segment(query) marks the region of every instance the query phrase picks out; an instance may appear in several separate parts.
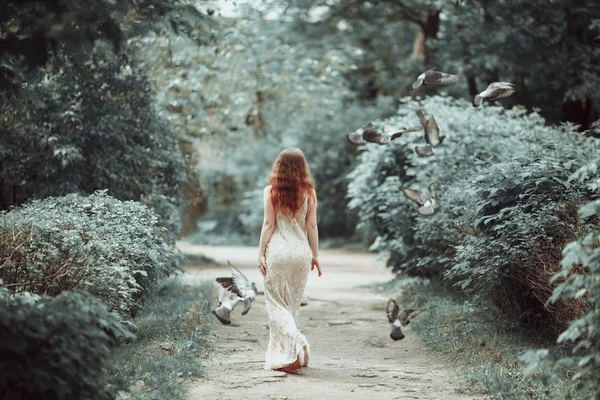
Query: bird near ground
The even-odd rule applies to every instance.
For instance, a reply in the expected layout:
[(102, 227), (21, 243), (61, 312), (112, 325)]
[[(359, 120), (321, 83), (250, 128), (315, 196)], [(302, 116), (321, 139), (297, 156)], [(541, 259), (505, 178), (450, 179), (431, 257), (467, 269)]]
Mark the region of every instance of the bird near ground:
[(383, 133), (381, 133), (370, 123), (356, 131), (346, 135), (347, 139), (351, 144), (358, 145), (369, 143), (375, 143), (381, 145), (389, 144), (393, 140), (400, 137), (406, 132), (418, 131), (422, 129), (421, 127), (404, 128), (394, 129), (387, 124), (383, 129)]
[(435, 213), (435, 207), (437, 195), (437, 191), (434, 184), (432, 182), (428, 188), (428, 192), (413, 189), (406, 187), (402, 187), (401, 189), (406, 197), (410, 200), (416, 203), (419, 207), (418, 211), (420, 215), (429, 216)]
[(418, 76), (416, 81), (412, 84), (412, 89), (417, 89), (422, 86), (425, 86), (447, 85), (456, 83), (460, 80), (460, 76), (439, 71), (434, 67), (424, 72)]
[(417, 114), (424, 131), (424, 137), (427, 145), (423, 146), (418, 146), (414, 149), (418, 156), (423, 157), (428, 157), (434, 155), (434, 148), (440, 145), (444, 140), (446, 136), (440, 136), (439, 128), (436, 121), (432, 115), (430, 118), (426, 119), (423, 111), (419, 110)]
[(231, 313), (236, 306), (244, 300), (236, 294), (227, 290), (220, 286), (218, 296), (218, 307), (212, 311), (213, 315), (224, 325), (229, 325), (231, 322)]
[(516, 92), (516, 85), (512, 83), (504, 82), (493, 82), (482, 92), (474, 96), (473, 103), (473, 107), (479, 107), (484, 101), (491, 102), (500, 99), (505, 98), (510, 96)]
[(394, 299), (389, 299), (386, 305), (386, 313), (388, 321), (391, 325), (392, 329), (390, 336), (394, 341), (402, 340), (405, 336), (401, 328), (407, 326), (410, 322), (411, 316), (416, 310), (410, 309), (400, 308)]
[(242, 311), (242, 315), (246, 315), (250, 310), (252, 303), (255, 299), (258, 291), (254, 282), (250, 282), (246, 276), (238, 269), (228, 261), (233, 277), (220, 277), (215, 279), (224, 289), (233, 294), (225, 296), (220, 294), (219, 303), (219, 307), (212, 312), (222, 323), (227, 324), (229, 320), (228, 315), (239, 302), (244, 302), (244, 307)]

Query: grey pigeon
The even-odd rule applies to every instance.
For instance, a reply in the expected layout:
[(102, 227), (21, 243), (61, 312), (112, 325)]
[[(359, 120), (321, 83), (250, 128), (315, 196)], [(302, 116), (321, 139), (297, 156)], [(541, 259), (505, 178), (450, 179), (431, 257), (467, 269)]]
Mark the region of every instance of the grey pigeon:
[(348, 142), (352, 144), (357, 145), (365, 144), (366, 142), (363, 138), (363, 133), (367, 130), (371, 130), (373, 129), (373, 125), (369, 122), (368, 124), (362, 127), (351, 133), (346, 135)]
[(446, 73), (436, 70), (438, 69), (434, 67), (418, 76), (417, 80), (413, 83), (412, 88), (417, 89), (421, 86), (430, 86), (455, 84), (460, 80), (460, 76)]
[(394, 341), (401, 340), (405, 337), (404, 333), (402, 331), (402, 327), (407, 326), (410, 322), (410, 314), (416, 310), (408, 309), (400, 309), (397, 303), (393, 299), (389, 299), (386, 305), (386, 313), (388, 321), (391, 325), (392, 329), (390, 336)]
[(401, 189), (406, 197), (416, 203), (419, 207), (418, 211), (420, 215), (428, 216), (433, 215), (435, 212), (434, 206), (435, 207), (437, 192), (434, 184), (433, 183), (429, 185), (427, 192), (416, 190), (406, 187), (402, 187)]
[(440, 145), (444, 140), (446, 136), (440, 136), (439, 128), (435, 119), (432, 115), (427, 120), (423, 111), (419, 110), (417, 114), (424, 131), (424, 137), (427, 144), (426, 146), (417, 146), (415, 149), (416, 153), (421, 157), (426, 157), (430, 156), (434, 154), (434, 148)]
[(516, 92), (516, 85), (512, 83), (504, 82), (493, 82), (485, 90), (474, 97), (473, 102), (473, 107), (479, 107), (482, 103), (484, 101), (492, 102), (499, 99), (505, 98), (510, 96)]
[(403, 128), (392, 130), (392, 128), (386, 125), (381, 133), (370, 123), (356, 131), (346, 135), (348, 141), (353, 144), (358, 145), (367, 143), (375, 143), (381, 145), (389, 144), (393, 140), (401, 136), (406, 132), (409, 132), (421, 130), (421, 127)]
[(250, 309), (258, 291), (254, 282), (250, 282), (246, 276), (227, 260), (232, 272), (232, 277), (220, 278), (216, 278), (216, 281), (225, 289), (238, 295), (242, 300), (244, 304), (244, 308), (241, 315), (246, 315)]

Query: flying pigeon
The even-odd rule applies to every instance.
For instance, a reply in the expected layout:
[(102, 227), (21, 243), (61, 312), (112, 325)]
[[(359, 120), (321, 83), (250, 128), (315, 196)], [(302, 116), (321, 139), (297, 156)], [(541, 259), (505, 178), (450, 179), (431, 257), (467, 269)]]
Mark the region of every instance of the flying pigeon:
[[(227, 260), (232, 272), (232, 277), (224, 277), (216, 278), (216, 281), (225, 289), (237, 295), (244, 304), (244, 308), (241, 315), (246, 315), (250, 309), (253, 301), (255, 300), (257, 292), (256, 286), (254, 282), (250, 282), (246, 276)], [(237, 303), (235, 303), (231, 309), (233, 309)]]
[(232, 292), (227, 291), (223, 287), (219, 287), (218, 302), (218, 307), (214, 310), (212, 312), (215, 317), (223, 324), (228, 326), (231, 322), (230, 315), (232, 311), (237, 305), (239, 303), (243, 301), (238, 295)]
[(387, 124), (383, 129), (383, 133), (378, 132), (370, 122), (369, 124), (347, 135), (347, 139), (350, 143), (358, 145), (366, 143), (375, 143), (381, 145), (389, 144), (393, 140), (401, 136), (406, 132), (409, 132), (421, 130), (421, 127), (401, 128), (392, 132), (392, 128)]
[(409, 315), (416, 310), (408, 309), (400, 309), (397, 303), (393, 299), (389, 299), (386, 305), (386, 313), (388, 320), (392, 327), (392, 330), (390, 336), (394, 341), (402, 340), (405, 336), (401, 328), (409, 324), (410, 322)]
[(420, 215), (428, 216), (433, 215), (435, 212), (434, 206), (435, 207), (437, 192), (433, 183), (429, 185), (427, 192), (411, 189), (407, 187), (403, 187), (401, 188), (405, 196), (410, 200), (414, 201), (419, 207), (418, 211)]
[(363, 134), (365, 130), (370, 129), (374, 128), (373, 127), (372, 123), (369, 122), (368, 124), (363, 127), (358, 129), (354, 132), (347, 134), (346, 137), (349, 143), (356, 145), (359, 145), (367, 143), (366, 142), (363, 138)]
[(428, 86), (435, 86), (439, 84), (445, 85), (454, 84), (460, 80), (460, 76), (456, 75), (449, 74), (444, 72), (439, 71), (434, 67), (418, 76), (417, 80), (412, 84), (412, 89), (418, 89), (421, 85)]
[(414, 151), (421, 157), (426, 157), (430, 156), (434, 154), (433, 148), (437, 147), (445, 140), (445, 136), (439, 136), (439, 128), (434, 117), (432, 115), (430, 118), (426, 119), (422, 110), (417, 111), (417, 115), (423, 128), (425, 140), (427, 144), (426, 146), (417, 146)]
[(597, 45), (600, 45), (600, 36), (598, 36), (593, 39), (593, 43)]
[(493, 101), (511, 96), (516, 90), (516, 85), (512, 83), (504, 82), (493, 82), (485, 90), (474, 97), (473, 102), (473, 107), (479, 107), (482, 103), (484, 101), (492, 102)]

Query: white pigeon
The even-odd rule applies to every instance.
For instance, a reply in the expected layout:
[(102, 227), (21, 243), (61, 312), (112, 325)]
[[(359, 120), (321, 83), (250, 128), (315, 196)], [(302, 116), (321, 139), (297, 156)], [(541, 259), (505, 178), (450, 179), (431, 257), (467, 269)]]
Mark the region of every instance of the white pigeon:
[(491, 102), (499, 99), (508, 97), (516, 92), (516, 85), (512, 83), (504, 82), (493, 82), (485, 90), (474, 97), (473, 102), (473, 107), (478, 107), (485, 101)]
[(436, 212), (434, 208), (436, 203), (437, 192), (434, 184), (433, 183), (429, 185), (427, 192), (416, 190), (406, 187), (402, 187), (401, 189), (406, 197), (411, 200), (415, 202), (419, 207), (418, 211), (420, 215), (428, 216), (432, 215)]
[(431, 69), (424, 72), (418, 76), (416, 81), (412, 84), (412, 89), (417, 89), (421, 86), (435, 86), (440, 84), (443, 85), (455, 84), (460, 80), (460, 76), (438, 71), (436, 67), (431, 68)]
[(227, 290), (220, 286), (219, 288), (218, 301), (218, 307), (212, 311), (213, 315), (224, 325), (229, 325), (231, 322), (230, 314), (237, 305), (244, 300), (236, 294)]
[(244, 308), (241, 315), (246, 315), (250, 309), (253, 301), (255, 300), (257, 292), (256, 286), (254, 282), (250, 282), (246, 276), (238, 269), (231, 264), (228, 259), (228, 263), (232, 272), (232, 277), (216, 278), (216, 281), (225, 289), (238, 295), (242, 300), (244, 304)]
[(401, 340), (406, 336), (402, 333), (402, 328), (410, 323), (409, 315), (416, 310), (406, 309), (400, 309), (397, 303), (393, 299), (389, 299), (386, 305), (386, 313), (388, 321), (391, 325), (392, 329), (390, 336), (394, 341)]

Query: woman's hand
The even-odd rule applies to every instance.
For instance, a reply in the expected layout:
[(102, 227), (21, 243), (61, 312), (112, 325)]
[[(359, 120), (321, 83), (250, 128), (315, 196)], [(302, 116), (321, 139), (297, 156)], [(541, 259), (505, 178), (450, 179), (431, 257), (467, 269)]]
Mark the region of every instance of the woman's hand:
[(312, 257), (311, 264), (311, 271), (313, 271), (316, 266), (318, 273), (319, 278), (322, 274), (322, 272), (320, 267), (319, 262), (317, 257)]
[(267, 269), (266, 260), (266, 256), (264, 255), (258, 257), (258, 267), (263, 277), (266, 277), (266, 267)]

